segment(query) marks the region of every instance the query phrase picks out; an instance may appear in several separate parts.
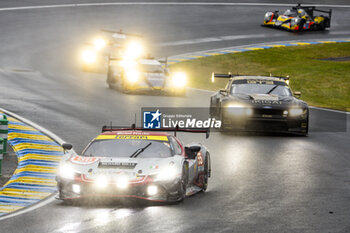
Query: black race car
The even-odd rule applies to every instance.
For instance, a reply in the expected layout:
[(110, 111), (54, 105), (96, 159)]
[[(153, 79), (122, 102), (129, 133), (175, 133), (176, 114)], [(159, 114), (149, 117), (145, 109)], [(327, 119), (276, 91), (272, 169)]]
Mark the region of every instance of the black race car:
[(237, 131), (254, 131), (277, 132), (285, 132), (296, 133), (304, 135), (308, 134), (309, 109), (307, 103), (299, 99), (301, 92), (292, 92), (288, 84), (290, 78), (284, 77), (248, 76), (241, 76), (229, 74), (213, 74), (212, 81), (216, 78), (229, 78), (226, 88), (219, 91), (211, 96), (210, 105), (210, 116), (222, 121), (221, 129), (224, 131), (232, 130)]

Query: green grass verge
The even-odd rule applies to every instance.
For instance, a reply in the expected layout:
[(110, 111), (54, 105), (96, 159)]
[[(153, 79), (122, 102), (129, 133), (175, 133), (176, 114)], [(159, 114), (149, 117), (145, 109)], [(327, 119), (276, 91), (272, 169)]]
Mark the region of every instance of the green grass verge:
[(220, 80), (216, 79), (215, 83), (211, 83), (210, 77), (212, 72), (225, 73), (229, 72), (248, 75), (263, 75), (290, 76), (290, 85), (293, 91), (302, 91), (302, 97), (309, 105), (350, 111), (350, 61), (333, 61), (319, 60), (325, 58), (346, 57), (350, 57), (350, 43), (334, 43), (330, 44), (323, 44), (275, 48), (231, 54), (212, 56), (178, 63), (171, 66), (171, 70), (182, 70), (186, 71), (189, 77), (189, 86), (192, 87), (210, 90), (217, 90), (224, 87), (228, 80)]

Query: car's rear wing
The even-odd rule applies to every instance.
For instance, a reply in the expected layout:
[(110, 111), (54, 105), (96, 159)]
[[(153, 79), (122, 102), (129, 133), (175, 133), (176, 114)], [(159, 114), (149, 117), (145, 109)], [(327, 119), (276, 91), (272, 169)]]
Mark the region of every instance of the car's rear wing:
[(225, 74), (223, 74), (212, 72), (211, 81), (214, 82), (215, 82), (215, 79), (218, 78), (227, 78), (229, 79), (235, 76), (239, 76), (237, 75), (232, 75), (231, 73)]
[[(211, 77), (211, 81), (214, 82), (215, 82), (215, 78), (226, 78), (231, 79), (232, 77), (243, 76), (252, 76), (250, 75), (233, 74), (230, 73), (226, 74), (215, 73), (213, 72)], [(270, 74), (270, 78), (271, 77), (282, 79), (286, 82), (288, 83), (289, 81), (289, 76), (272, 76), (272, 74)], [(257, 76), (259, 76), (258, 74)]]
[(310, 17), (314, 18), (314, 12), (317, 12), (326, 13), (329, 19), (330, 20), (326, 21), (326, 25), (324, 26), (329, 27), (330, 25), (330, 24), (332, 13), (332, 9), (326, 10), (317, 9), (315, 6), (301, 6), (300, 2), (297, 6), (293, 7), (293, 9), (298, 10), (298, 9), (302, 9), (306, 11), (306, 12)]
[(157, 129), (141, 128), (136, 127), (135, 123), (130, 126), (132, 127), (124, 126), (108, 126), (106, 125), (102, 127), (102, 132), (115, 131), (137, 131), (135, 130), (142, 131), (162, 132), (174, 132), (174, 135), (175, 137), (177, 132), (197, 133), (204, 133), (206, 134), (206, 138), (209, 138), (210, 133), (210, 129), (208, 128), (201, 129), (195, 128), (180, 128), (177, 126), (174, 128), (161, 128)]

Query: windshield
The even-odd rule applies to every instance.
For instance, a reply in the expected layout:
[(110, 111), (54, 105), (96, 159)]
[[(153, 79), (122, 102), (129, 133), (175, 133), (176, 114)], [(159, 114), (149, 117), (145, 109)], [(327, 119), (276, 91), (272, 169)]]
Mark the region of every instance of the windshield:
[(141, 68), (143, 72), (152, 73), (163, 73), (163, 69), (161, 65), (155, 65), (145, 64), (141, 64), (141, 65), (140, 69)]
[(140, 140), (133, 139), (114, 139), (110, 140), (96, 140), (91, 143), (88, 148), (84, 151), (83, 156), (100, 157), (129, 157), (134, 154), (138, 150), (140, 151), (142, 148), (146, 148), (142, 152), (138, 154), (137, 158), (164, 158), (171, 157), (172, 155), (169, 142), (165, 141)]
[(290, 17), (296, 17), (297, 15), (297, 11), (295, 10), (291, 10), (289, 9), (285, 11), (283, 15)]
[(271, 81), (253, 80), (255, 81), (249, 80), (238, 80), (238, 82), (234, 82), (231, 87), (231, 94), (272, 94), (280, 96), (292, 96), (292, 94), (289, 88), (284, 82), (275, 81)]

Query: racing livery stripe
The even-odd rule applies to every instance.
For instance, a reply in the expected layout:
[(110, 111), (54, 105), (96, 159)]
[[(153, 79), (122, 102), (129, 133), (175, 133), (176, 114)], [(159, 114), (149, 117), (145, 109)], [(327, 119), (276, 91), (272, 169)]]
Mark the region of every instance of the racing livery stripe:
[(12, 117), (8, 116), (8, 142), (16, 153), (18, 160), (18, 165), (13, 175), (10, 179), (0, 190), (0, 216), (16, 211), (34, 204), (51, 195), (57, 190), (55, 178), (58, 165), (64, 153), (62, 147), (40, 131)]
[(124, 140), (122, 139), (131, 140), (155, 140), (164, 141), (168, 141), (168, 137), (167, 136), (163, 136), (145, 135), (100, 135), (96, 137), (95, 140), (99, 140), (114, 139), (119, 139)]

